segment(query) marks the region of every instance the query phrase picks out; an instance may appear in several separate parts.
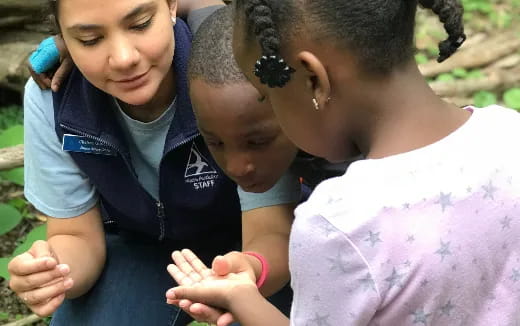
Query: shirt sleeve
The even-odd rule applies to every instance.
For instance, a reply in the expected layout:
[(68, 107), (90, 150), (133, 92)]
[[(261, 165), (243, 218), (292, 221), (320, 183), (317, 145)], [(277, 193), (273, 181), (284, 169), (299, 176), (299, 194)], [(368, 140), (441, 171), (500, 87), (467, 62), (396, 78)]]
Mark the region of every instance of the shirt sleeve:
[(24, 192), (27, 199), (39, 210), (47, 215), (58, 218), (74, 217), (83, 214), (95, 205), (98, 199), (97, 192), (87, 177), (79, 168), (68, 153), (63, 151), (55, 130), (54, 115), (52, 95), (50, 91), (42, 91), (33, 80), (29, 79), (25, 87), (24, 106)]
[(258, 208), (293, 203), (297, 203), (300, 201), (301, 193), (301, 186), (296, 175), (289, 171), (287, 171), (271, 189), (263, 193), (253, 193), (244, 191), (239, 185), (238, 188), (238, 192), (242, 211), (246, 211)]
[(200, 26), (204, 20), (217, 10), (225, 6), (221, 5), (213, 5), (215, 6), (211, 6), (195, 10), (189, 13), (188, 17), (187, 18), (187, 22), (193, 35), (195, 34)]
[(357, 248), (344, 233), (337, 229), (320, 215), (303, 216), (297, 212), (296, 219), (291, 232), (290, 255), (291, 285), (294, 292), (294, 298), (291, 314), (291, 325), (345, 325), (362, 326), (369, 325), (377, 310), (381, 301), (379, 291), (371, 270), (366, 261)]

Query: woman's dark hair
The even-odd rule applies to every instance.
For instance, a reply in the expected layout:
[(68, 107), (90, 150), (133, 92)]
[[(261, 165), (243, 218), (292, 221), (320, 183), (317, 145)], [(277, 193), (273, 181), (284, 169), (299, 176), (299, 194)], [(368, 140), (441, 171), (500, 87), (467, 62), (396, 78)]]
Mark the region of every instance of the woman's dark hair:
[(297, 33), (307, 33), (315, 40), (329, 40), (341, 47), (353, 52), (361, 65), (367, 72), (385, 74), (413, 58), (415, 52), (414, 37), (415, 16), (418, 2), (422, 7), (430, 9), (438, 16), (448, 34), (448, 38), (439, 43), (439, 62), (443, 61), (455, 52), (465, 39), (462, 20), (463, 8), (458, 0), (234, 0), (238, 19), (247, 24), (246, 38), (250, 41), (254, 36), (259, 42), (263, 56), (279, 56), (281, 41), (288, 40)]

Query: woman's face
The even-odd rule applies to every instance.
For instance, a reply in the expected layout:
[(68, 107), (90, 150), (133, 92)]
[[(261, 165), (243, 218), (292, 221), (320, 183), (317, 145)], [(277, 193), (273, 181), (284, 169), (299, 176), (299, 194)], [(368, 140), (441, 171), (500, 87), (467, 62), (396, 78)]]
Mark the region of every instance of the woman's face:
[(84, 0), (59, 0), (59, 17), (60, 26), (65, 43), (76, 66), (93, 85), (126, 103), (134, 105), (142, 105), (148, 103), (156, 94), (161, 84), (170, 70), (174, 51), (174, 40), (171, 17), (176, 16), (176, 2), (161, 0)]

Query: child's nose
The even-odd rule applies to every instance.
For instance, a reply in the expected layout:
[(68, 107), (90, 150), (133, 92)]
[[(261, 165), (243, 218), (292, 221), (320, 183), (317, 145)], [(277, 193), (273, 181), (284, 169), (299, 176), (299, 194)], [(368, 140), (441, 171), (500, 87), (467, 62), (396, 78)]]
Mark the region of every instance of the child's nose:
[(253, 172), (255, 169), (253, 164), (247, 158), (238, 156), (232, 159), (228, 160), (226, 167), (226, 170), (229, 175), (234, 178), (242, 178)]

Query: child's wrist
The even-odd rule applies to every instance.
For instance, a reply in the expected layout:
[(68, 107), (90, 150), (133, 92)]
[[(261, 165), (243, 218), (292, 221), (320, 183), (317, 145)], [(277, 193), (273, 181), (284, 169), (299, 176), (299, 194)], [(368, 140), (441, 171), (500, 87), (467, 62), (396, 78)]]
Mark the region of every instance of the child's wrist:
[(255, 264), (260, 267), (259, 269), (259, 273), (256, 273), (257, 268), (253, 268), (254, 272), (255, 270), (256, 284), (257, 288), (261, 288), (264, 284), (268, 276), (269, 272), (269, 265), (267, 261), (264, 256), (258, 253), (249, 251), (243, 252), (243, 254), (250, 256), (255, 262)]
[(242, 312), (246, 311), (251, 308), (251, 305), (253, 302), (263, 300), (264, 298), (255, 285), (251, 284), (243, 284), (234, 287), (232, 291), (229, 293), (229, 297), (227, 301), (227, 307), (223, 307), (225, 308), (236, 316), (238, 312)]

